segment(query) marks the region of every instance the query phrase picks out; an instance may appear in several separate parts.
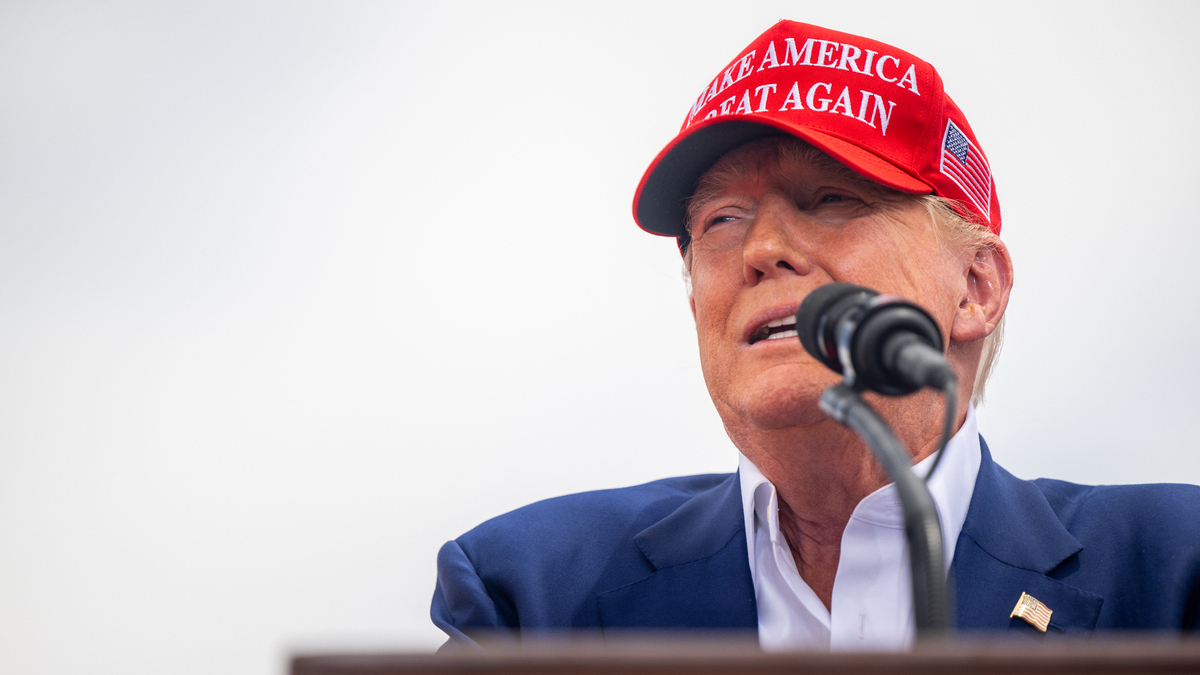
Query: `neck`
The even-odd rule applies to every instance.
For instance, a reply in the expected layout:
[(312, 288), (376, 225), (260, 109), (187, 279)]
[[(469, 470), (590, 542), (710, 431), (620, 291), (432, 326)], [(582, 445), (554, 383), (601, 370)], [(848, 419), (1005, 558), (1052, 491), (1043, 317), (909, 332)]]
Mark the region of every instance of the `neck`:
[[(736, 444), (776, 488), (779, 501), (780, 527), (791, 549), (800, 575), (829, 608), (839, 560), (842, 534), (854, 510), (862, 499), (891, 481), (864, 442), (853, 432), (830, 419), (823, 419), (815, 424), (771, 430), (758, 430), (733, 437)], [(914, 464), (936, 452), (941, 431), (944, 408), (941, 394), (922, 392), (902, 399), (868, 396), (868, 402), (879, 411), (900, 440), (912, 451)], [(966, 414), (965, 399), (957, 411), (955, 429), (961, 426)]]

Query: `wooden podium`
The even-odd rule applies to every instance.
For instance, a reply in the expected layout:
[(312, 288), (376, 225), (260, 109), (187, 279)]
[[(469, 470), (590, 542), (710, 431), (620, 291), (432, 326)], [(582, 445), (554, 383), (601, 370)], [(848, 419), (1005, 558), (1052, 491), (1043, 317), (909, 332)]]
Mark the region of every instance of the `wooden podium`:
[(1200, 673), (1200, 641), (1186, 638), (1118, 634), (1091, 636), (1089, 640), (1010, 638), (985, 640), (973, 638), (918, 644), (912, 651), (900, 653), (767, 653), (759, 650), (756, 640), (723, 636), (664, 638), (639, 637), (546, 639), (489, 643), (484, 649), (435, 654), (427, 653), (298, 655), (291, 660), (291, 675), (517, 675), (596, 675), (614, 673), (622, 675), (826, 675), (889, 675), (965, 673), (969, 675), (1038, 675), (1047, 674), (1110, 675)]

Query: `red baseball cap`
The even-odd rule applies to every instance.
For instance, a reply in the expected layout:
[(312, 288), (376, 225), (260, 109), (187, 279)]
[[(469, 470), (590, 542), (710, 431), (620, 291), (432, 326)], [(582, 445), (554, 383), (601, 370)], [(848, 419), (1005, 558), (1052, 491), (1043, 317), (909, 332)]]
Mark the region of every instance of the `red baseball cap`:
[(936, 194), (956, 202), (960, 212), (998, 234), (1001, 226), (999, 205), (988, 161), (963, 113), (944, 91), (942, 81), (933, 66), (903, 50), (869, 39), (798, 22), (780, 21), (751, 43), (705, 87), (689, 112), (677, 136), (657, 155), (641, 179), (633, 203), (634, 220), (647, 232), (680, 238), (681, 249), (687, 244), (686, 201), (693, 193), (700, 177), (723, 155), (749, 141), (788, 133), (814, 145), (860, 174), (876, 182), (907, 193)]

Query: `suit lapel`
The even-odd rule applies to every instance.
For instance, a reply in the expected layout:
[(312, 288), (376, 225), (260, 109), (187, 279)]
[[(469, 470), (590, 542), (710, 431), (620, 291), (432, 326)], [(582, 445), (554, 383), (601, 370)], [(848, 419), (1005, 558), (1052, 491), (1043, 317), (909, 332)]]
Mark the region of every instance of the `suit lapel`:
[(656, 571), (640, 581), (602, 593), (597, 598), (603, 628), (699, 628), (756, 630), (758, 622), (754, 588), (749, 568), (738, 473), (712, 488), (695, 496), (669, 515), (636, 535), (633, 539)]
[[(1053, 611), (1046, 636), (1092, 633), (1104, 598), (1053, 578), (1055, 572), (1069, 571), (1082, 547), (1061, 522), (1037, 486), (1013, 476), (993, 462), (986, 444), (981, 440), (982, 461), (968, 514), (957, 542), (953, 566), (957, 625), (962, 631), (1003, 630), (1035, 638), (1044, 637), (1032, 625), (1009, 615), (1023, 592), (1035, 597)], [(755, 630), (758, 622), (754, 588), (750, 574), (738, 476), (733, 473), (727, 480), (684, 503), (680, 508), (635, 536), (635, 541), (656, 572), (637, 582), (598, 594), (597, 600), (603, 628), (702, 628)]]
[(1035, 597), (1053, 611), (1047, 634), (1090, 634), (1096, 623), (1104, 598), (1052, 578), (1053, 572), (1070, 568), (1082, 547), (1063, 525), (1040, 490), (1032, 483), (1018, 479), (994, 463), (986, 444), (981, 440), (982, 461), (968, 513), (956, 545), (953, 567), (957, 622), (961, 630), (1006, 630), (1037, 637), (1040, 631), (1019, 618), (1010, 618), (1010, 614), (1023, 592)]

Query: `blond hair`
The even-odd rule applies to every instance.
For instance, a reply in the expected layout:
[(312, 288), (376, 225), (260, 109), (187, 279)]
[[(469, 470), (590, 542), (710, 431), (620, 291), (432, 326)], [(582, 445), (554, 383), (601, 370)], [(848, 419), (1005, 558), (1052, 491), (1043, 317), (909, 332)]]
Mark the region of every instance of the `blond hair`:
[[(953, 201), (936, 195), (930, 194), (915, 197), (924, 204), (937, 228), (937, 232), (943, 245), (958, 250), (996, 249), (1000, 241), (999, 237), (984, 225), (962, 214), (970, 212)], [(1005, 318), (1003, 314), (994, 329), (984, 340), (970, 401), (977, 406), (983, 403), (986, 384), (993, 372), (1003, 341)]]

